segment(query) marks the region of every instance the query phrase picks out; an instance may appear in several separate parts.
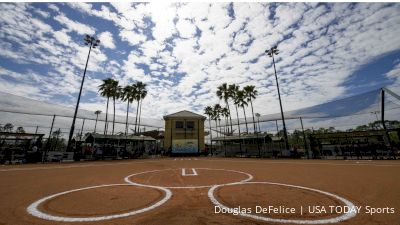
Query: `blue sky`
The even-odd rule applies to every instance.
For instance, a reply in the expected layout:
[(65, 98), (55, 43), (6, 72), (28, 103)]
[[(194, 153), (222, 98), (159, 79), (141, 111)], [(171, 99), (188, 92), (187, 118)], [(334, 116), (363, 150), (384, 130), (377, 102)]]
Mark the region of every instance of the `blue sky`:
[[(260, 94), (254, 102), (255, 111), (263, 115), (280, 112), (271, 59), (264, 54), (265, 49), (277, 45), (281, 52), (276, 59), (284, 109), (292, 110), (322, 103), (370, 91), (386, 85), (399, 94), (400, 85), (400, 4), (368, 3), (352, 4), (342, 3), (322, 4), (286, 3), (282, 4), (268, 3), (154, 3), (48, 3), (16, 4), (0, 3), (0, 91), (67, 106), (75, 105), (88, 48), (83, 43), (84, 34), (96, 35), (101, 41), (100, 48), (92, 52), (80, 108), (90, 110), (105, 110), (105, 99), (98, 95), (97, 88), (103, 78), (114, 77), (122, 86), (138, 81), (147, 82), (149, 93), (144, 102), (143, 114), (151, 118), (159, 118), (163, 115), (185, 109), (202, 113), (205, 106), (220, 103), (215, 95), (216, 87), (225, 82), (246, 85), (255, 85)], [(117, 102), (117, 113), (123, 115), (126, 109), (126, 103)]]

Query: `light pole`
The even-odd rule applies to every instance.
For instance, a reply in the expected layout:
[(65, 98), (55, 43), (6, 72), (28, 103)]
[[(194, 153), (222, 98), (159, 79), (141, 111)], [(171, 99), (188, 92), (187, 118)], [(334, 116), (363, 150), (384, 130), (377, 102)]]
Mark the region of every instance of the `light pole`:
[(278, 51), (277, 46), (275, 46), (270, 49), (268, 49), (264, 52), (268, 54), (268, 56), (272, 57), (273, 61), (275, 75), (277, 88), (278, 92), (279, 101), (280, 105), (281, 115), (283, 126), (284, 135), (286, 150), (289, 150), (290, 147), (289, 146), (287, 133), (284, 116), (282, 104), (281, 100), (279, 87), (278, 80), (277, 76), (275, 63), (274, 59), (274, 55), (278, 55), (279, 53), (279, 49)]
[(90, 55), (92, 48), (96, 48), (99, 45), (100, 41), (100, 40), (95, 38), (88, 35), (86, 35), (84, 40), (86, 45), (89, 45), (89, 50), (85, 67), (83, 77), (81, 83), (80, 89), (76, 106), (72, 123), (70, 131), (66, 150), (69, 151), (70, 147), (70, 143), (72, 138), (75, 126), (75, 122), (79, 105), (82, 92), (82, 90), (85, 78), (87, 67)]
[(96, 133), (96, 130), (99, 113), (100, 115), (102, 111), (98, 110), (94, 112), (96, 115), (96, 119), (95, 123), (94, 134)]

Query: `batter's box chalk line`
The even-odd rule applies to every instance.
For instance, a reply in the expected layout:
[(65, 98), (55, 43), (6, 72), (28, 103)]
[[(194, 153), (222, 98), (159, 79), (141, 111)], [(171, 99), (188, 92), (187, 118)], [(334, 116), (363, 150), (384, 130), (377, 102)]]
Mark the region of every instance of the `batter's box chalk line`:
[[(346, 199), (337, 195), (317, 189), (294, 185), (280, 183), (266, 182), (250, 182), (254, 177), (250, 174), (245, 172), (233, 170), (223, 169), (199, 168), (192, 168), (192, 174), (187, 174), (185, 168), (182, 168), (182, 175), (191, 176), (199, 175), (196, 170), (224, 171), (242, 174), (248, 177), (240, 181), (222, 184), (191, 186), (176, 186), (168, 187), (144, 184), (131, 181), (130, 178), (138, 175), (165, 171), (176, 170), (176, 169), (151, 170), (132, 174), (125, 177), (123, 181), (127, 182), (123, 184), (106, 184), (75, 189), (58, 193), (39, 199), (27, 207), (26, 211), (31, 215), (45, 220), (67, 222), (84, 222), (108, 220), (132, 216), (158, 208), (168, 201), (173, 196), (171, 189), (200, 188), (210, 188), (208, 191), (208, 197), (214, 205), (233, 213), (232, 209), (219, 202), (214, 195), (215, 190), (221, 187), (226, 186), (253, 184), (262, 184), (282, 186), (306, 190), (316, 192), (336, 199), (342, 202), (349, 207), (355, 207), (353, 203)], [(110, 187), (113, 186), (135, 186), (144, 187), (161, 190), (165, 195), (162, 199), (144, 208), (124, 213), (92, 217), (70, 217), (56, 216), (43, 212), (38, 207), (45, 202), (60, 196), (75, 192), (97, 188)], [(278, 219), (260, 216), (251, 214), (239, 213), (238, 216), (246, 217), (257, 220), (267, 222), (305, 224), (323, 224), (336, 223), (342, 221), (347, 220), (356, 216), (356, 212), (348, 212), (337, 217), (326, 219), (310, 220)]]

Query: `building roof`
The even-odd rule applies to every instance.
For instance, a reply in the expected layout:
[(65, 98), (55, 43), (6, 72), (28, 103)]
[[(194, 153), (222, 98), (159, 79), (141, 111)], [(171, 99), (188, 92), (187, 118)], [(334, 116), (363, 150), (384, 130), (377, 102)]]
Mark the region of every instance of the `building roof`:
[(163, 117), (164, 119), (173, 118), (200, 118), (205, 120), (206, 118), (205, 116), (198, 114), (185, 110), (182, 110), (184, 111), (180, 111), (169, 115), (167, 115)]
[(80, 141), (84, 141), (90, 137), (97, 139), (119, 140), (130, 140), (147, 141), (155, 141), (157, 140), (149, 136), (141, 136), (127, 135), (129, 136), (121, 135), (106, 135), (95, 133), (97, 134), (90, 133), (86, 133), (83, 138), (78, 137), (74, 137), (73, 141), (74, 140), (79, 142)]
[(253, 134), (254, 135), (245, 135), (237, 136), (239, 135), (231, 136), (225, 136), (212, 138), (212, 141), (229, 141), (246, 140), (252, 140), (257, 139), (272, 138), (267, 134), (259, 134), (258, 136)]

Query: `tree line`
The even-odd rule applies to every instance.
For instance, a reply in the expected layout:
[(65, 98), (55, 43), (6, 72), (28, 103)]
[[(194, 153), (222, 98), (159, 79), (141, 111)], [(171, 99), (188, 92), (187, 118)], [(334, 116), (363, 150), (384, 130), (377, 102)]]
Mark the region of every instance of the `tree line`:
[[(14, 126), (12, 123), (7, 123), (3, 125), (0, 124), (0, 132), (11, 132), (9, 133), (13, 132)], [(24, 127), (20, 126), (16, 128), (15, 133), (25, 133)]]
[(135, 101), (137, 102), (135, 124), (134, 133), (136, 134), (139, 130), (141, 119), (141, 111), (143, 99), (147, 96), (146, 84), (140, 81), (135, 83), (126, 85), (125, 87), (121, 87), (118, 81), (111, 78), (103, 79), (102, 83), (99, 87), (99, 91), (102, 96), (107, 98), (106, 107), (106, 115), (105, 120), (104, 135), (108, 135), (108, 114), (109, 102), (111, 98), (113, 102), (113, 112), (112, 128), (111, 135), (114, 135), (115, 125), (115, 102), (118, 100), (125, 102), (127, 102), (126, 118), (125, 135), (129, 134), (128, 133), (128, 121), (129, 109), (130, 105)]

